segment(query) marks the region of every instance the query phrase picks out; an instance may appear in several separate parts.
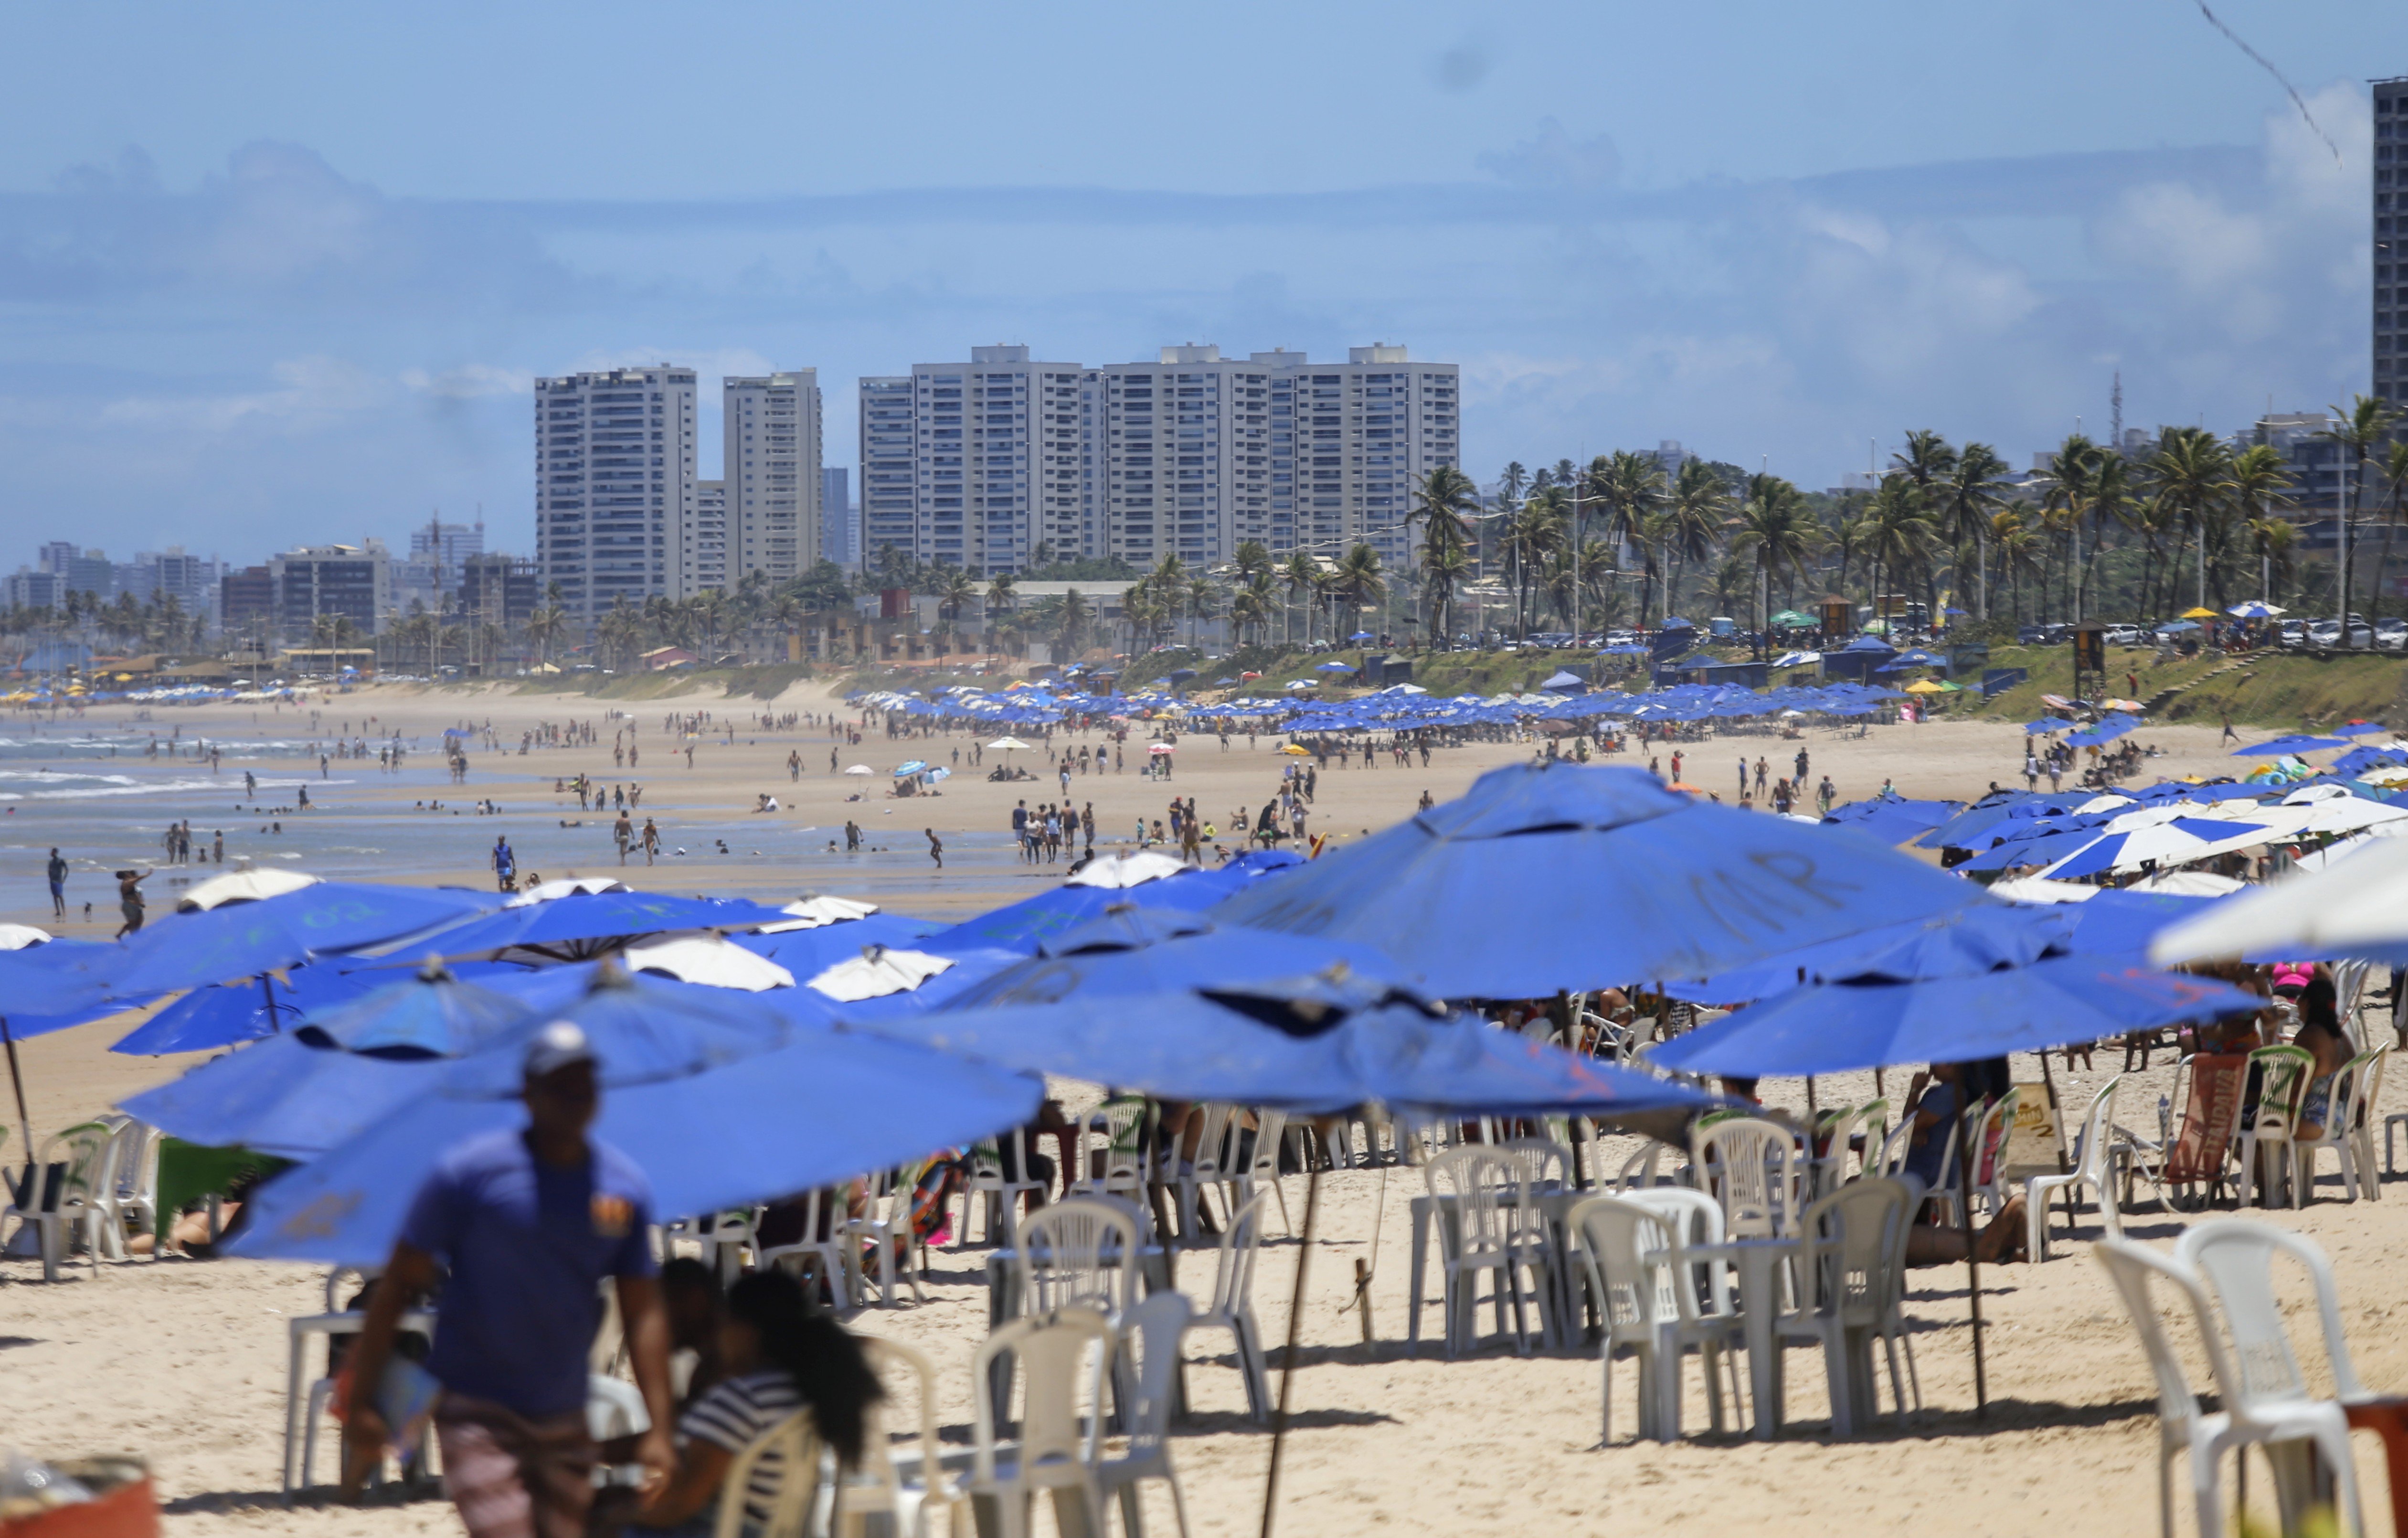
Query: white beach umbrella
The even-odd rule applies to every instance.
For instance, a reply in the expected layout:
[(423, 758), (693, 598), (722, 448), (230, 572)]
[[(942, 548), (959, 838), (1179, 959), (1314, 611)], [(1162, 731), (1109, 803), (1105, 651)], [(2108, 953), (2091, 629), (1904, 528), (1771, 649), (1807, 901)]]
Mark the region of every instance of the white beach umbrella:
[(0, 925), (0, 952), (14, 951), (47, 943), (53, 938), (49, 932), (33, 926), (7, 923)]
[(866, 948), (861, 956), (835, 964), (810, 978), (808, 985), (838, 1002), (854, 1002), (910, 990), (955, 965), (953, 959), (925, 953), (873, 945)]
[(1011, 751), (1028, 748), (1032, 745), (1007, 735), (984, 745), (989, 750)]
[(689, 984), (755, 992), (795, 985), (792, 971), (762, 956), (713, 935), (684, 934), (657, 937), (628, 945), (621, 955), (628, 970), (658, 972)]
[(605, 877), (570, 877), (543, 882), (506, 900), (504, 908), (519, 908), (577, 895), (596, 895), (626, 892), (630, 889), (620, 880)]
[(2072, 882), (2062, 882), (2033, 876), (1996, 880), (1987, 889), (1993, 897), (2014, 902), (2062, 904), (2087, 901), (2104, 888)]
[(842, 772), (847, 775), (865, 776), (874, 774), (875, 770), (871, 767), (865, 764), (857, 764), (847, 767)]
[(2246, 884), (2235, 878), (2200, 870), (2179, 870), (2161, 873), (2136, 884), (2129, 890), (2165, 895), (2200, 898), (2222, 898), (2243, 889)]
[(226, 903), (254, 901), (293, 892), (318, 884), (322, 878), (298, 871), (278, 869), (236, 870), (208, 878), (192, 887), (178, 899), (178, 912), (206, 912)]
[(2196, 917), (2160, 930), (2151, 944), (2151, 960), (2161, 967), (2211, 958), (2291, 950), (2303, 954), (2329, 954), (2361, 947), (2388, 950), (2408, 943), (2408, 839), (2370, 838), (2320, 870), (2286, 875), (2249, 894), (2234, 896)]
[(1124, 855), (1098, 857), (1066, 878), (1064, 884), (1110, 889), (1124, 889), (1182, 873), (1187, 868), (1182, 861), (1157, 852), (1141, 850)]
[(755, 933), (773, 934), (812, 929), (835, 924), (858, 920), (880, 911), (878, 904), (836, 897), (814, 894), (782, 906), (782, 912), (796, 915), (792, 921), (757, 927)]

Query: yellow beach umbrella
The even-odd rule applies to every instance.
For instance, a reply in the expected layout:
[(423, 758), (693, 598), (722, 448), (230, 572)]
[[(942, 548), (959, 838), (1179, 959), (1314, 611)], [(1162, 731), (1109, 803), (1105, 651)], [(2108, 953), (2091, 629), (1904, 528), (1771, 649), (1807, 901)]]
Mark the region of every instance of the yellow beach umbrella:
[(1912, 694), (1934, 694), (1947, 691), (1947, 685), (1927, 678), (1905, 686), (1905, 692)]
[(2223, 617), (2218, 611), (2201, 607), (2195, 607), (2180, 615), (2183, 619), (2199, 620), (2215, 619)]

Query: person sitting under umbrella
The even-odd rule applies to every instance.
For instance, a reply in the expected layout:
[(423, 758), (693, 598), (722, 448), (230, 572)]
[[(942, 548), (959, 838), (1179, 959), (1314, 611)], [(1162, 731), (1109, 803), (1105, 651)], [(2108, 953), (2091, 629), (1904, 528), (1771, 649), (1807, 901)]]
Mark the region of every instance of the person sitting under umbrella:
[[(1948, 1143), (1958, 1136), (1958, 1121), (1969, 1090), (1985, 1090), (1996, 1074), (1990, 1063), (1933, 1063), (1927, 1073), (1916, 1075), (1908, 1091), (1914, 1128), (1901, 1171), (1920, 1181), (1927, 1192), (1936, 1186), (1947, 1160)], [(2019, 1193), (2009, 1200), (1972, 1241), (1972, 1258), (1987, 1263), (2025, 1258), (2025, 1204)], [(1907, 1262), (1912, 1267), (1960, 1262), (1967, 1258), (1966, 1234), (1962, 1228), (1917, 1221), (1908, 1233)]]
[[(703, 1538), (718, 1530), (713, 1516), (727, 1473), (738, 1455), (794, 1413), (808, 1407), (819, 1441), (836, 1452), (841, 1468), (853, 1467), (860, 1457), (869, 1406), (882, 1397), (882, 1387), (858, 1342), (830, 1316), (808, 1304), (801, 1284), (788, 1272), (774, 1270), (742, 1276), (726, 1294), (718, 1351), (726, 1375), (688, 1407), (678, 1421), (679, 1457), (675, 1472), (660, 1494), (639, 1509), (627, 1511), (633, 1493), (615, 1488), (595, 1514), (598, 1531), (667, 1532)], [(745, 1493), (745, 1531), (764, 1531), (787, 1472), (773, 1452), (756, 1462)], [(812, 1468), (795, 1476), (811, 1478)]]

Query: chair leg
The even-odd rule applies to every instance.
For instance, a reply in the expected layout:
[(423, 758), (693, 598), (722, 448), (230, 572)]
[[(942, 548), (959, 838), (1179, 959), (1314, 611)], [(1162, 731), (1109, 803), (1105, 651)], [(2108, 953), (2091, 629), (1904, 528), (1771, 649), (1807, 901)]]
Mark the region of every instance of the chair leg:
[(1612, 1344), (1610, 1333), (1600, 1342), (1601, 1393), (1602, 1418), (1600, 1446), (1611, 1446), (1612, 1387)]

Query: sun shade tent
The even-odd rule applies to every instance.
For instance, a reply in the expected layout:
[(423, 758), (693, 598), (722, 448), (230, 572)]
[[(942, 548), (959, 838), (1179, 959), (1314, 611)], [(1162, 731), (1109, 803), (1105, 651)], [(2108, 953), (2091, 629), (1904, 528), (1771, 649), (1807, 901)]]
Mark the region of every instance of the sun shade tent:
[[(1492, 769), (1464, 796), (1232, 897), (1210, 914), (1216, 923), (1357, 941), (1385, 952), (1429, 993), (1451, 999), (1520, 999), (1662, 978), (1707, 975), (1813, 943), (1988, 901), (1977, 887), (1845, 830), (1763, 817), (1673, 792), (1642, 770), (1557, 764)], [(1598, 880), (1598, 871), (1634, 872), (1629, 882)]]
[(618, 892), (575, 896), (499, 913), (429, 936), (409, 947), (411, 958), (432, 954), (448, 959), (525, 948), (562, 957), (574, 957), (609, 943), (667, 931), (748, 928), (781, 922), (789, 916), (781, 910), (747, 901), (681, 898), (661, 894)]
[(2320, 870), (2289, 873), (2251, 891), (2218, 901), (2198, 916), (2162, 930), (2151, 945), (2150, 957), (2160, 965), (2281, 953), (2300, 959), (2359, 957), (2392, 966), (2408, 965), (2408, 839), (2372, 838)]

